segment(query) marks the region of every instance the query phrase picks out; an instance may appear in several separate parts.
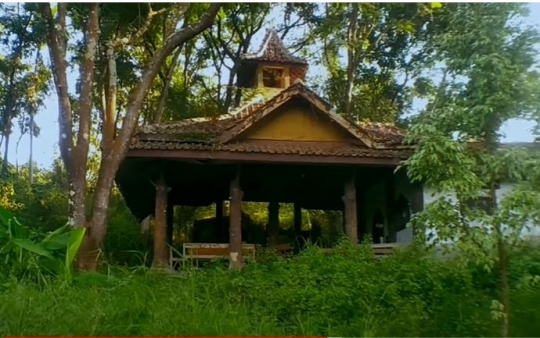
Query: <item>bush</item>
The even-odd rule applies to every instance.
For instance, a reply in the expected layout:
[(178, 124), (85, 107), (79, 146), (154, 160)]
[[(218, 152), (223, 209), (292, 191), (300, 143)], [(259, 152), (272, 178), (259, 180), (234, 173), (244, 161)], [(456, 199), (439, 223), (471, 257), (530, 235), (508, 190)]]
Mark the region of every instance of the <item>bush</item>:
[[(389, 336), (496, 336), (500, 326), (491, 317), (490, 304), (495, 294), (494, 289), (479, 288), (474, 279), (481, 270), (449, 260), (443, 261), (410, 249), (384, 259), (373, 258), (366, 247), (346, 248), (338, 254), (323, 254), (314, 246), (299, 255), (285, 259), (269, 259), (264, 263), (252, 263), (240, 272), (231, 271), (218, 264), (205, 269), (189, 269), (178, 274), (164, 275), (141, 270), (133, 271), (111, 269), (107, 275), (85, 274), (79, 276), (69, 285), (51, 278), (45, 288), (24, 281), (12, 285), (0, 294), (0, 335), (7, 335), (241, 335)], [(540, 289), (533, 284), (513, 289), (512, 302), (511, 334), (515, 336), (538, 336), (539, 327), (535, 320), (540, 317), (537, 305), (540, 300)], [(539, 255), (532, 253), (528, 256), (515, 256), (514, 266), (520, 266), (519, 260), (529, 260)], [(486, 280), (494, 276), (484, 272)]]

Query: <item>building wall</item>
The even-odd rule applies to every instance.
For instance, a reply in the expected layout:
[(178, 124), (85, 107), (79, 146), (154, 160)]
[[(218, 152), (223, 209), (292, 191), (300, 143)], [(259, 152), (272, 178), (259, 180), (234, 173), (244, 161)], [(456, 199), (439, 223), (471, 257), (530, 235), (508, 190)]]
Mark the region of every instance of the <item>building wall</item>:
[[(434, 202), (438, 199), (444, 195), (435, 193), (433, 189), (428, 188), (424, 187), (423, 192), (424, 205), (426, 206), (430, 203)], [(506, 194), (510, 192), (514, 189), (515, 185), (511, 183), (502, 183), (496, 193), (497, 197), (497, 201), (499, 204)], [(535, 226), (530, 223), (531, 230), (524, 229), (523, 233), (522, 233), (524, 237), (535, 236), (533, 237), (540, 236), (540, 225)], [(455, 201), (455, 194), (446, 194), (447, 197), (454, 201)], [(427, 229), (426, 234), (431, 231), (432, 230)]]
[(244, 136), (245, 139), (260, 140), (301, 141), (324, 142), (347, 142), (347, 135), (335, 126), (327, 119), (313, 111), (309, 111), (307, 107), (298, 106), (291, 102), (280, 108), (275, 112), (263, 119)]

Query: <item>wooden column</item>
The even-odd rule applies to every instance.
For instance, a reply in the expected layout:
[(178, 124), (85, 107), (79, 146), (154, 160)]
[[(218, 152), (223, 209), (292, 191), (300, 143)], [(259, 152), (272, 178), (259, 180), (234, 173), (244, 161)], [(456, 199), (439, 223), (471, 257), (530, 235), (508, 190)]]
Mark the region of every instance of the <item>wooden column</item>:
[(230, 225), (229, 229), (230, 235), (230, 268), (239, 269), (243, 266), (242, 247), (242, 238), (241, 234), (242, 228), (241, 222), (242, 222), (241, 210), (242, 196), (243, 195), (240, 186), (239, 172), (230, 184)]
[(358, 243), (358, 231), (357, 212), (356, 189), (355, 175), (351, 175), (345, 183), (344, 196), (344, 205), (345, 231), (352, 244), (354, 245)]
[(268, 226), (267, 230), (268, 238), (268, 246), (276, 246), (278, 243), (280, 225), (279, 220), (279, 212), (280, 204), (272, 200), (268, 205)]
[(169, 266), (168, 260), (167, 239), (167, 214), (168, 194), (170, 189), (166, 184), (164, 178), (160, 177), (155, 186), (156, 190), (155, 209), (154, 241), (154, 254), (152, 266), (154, 268), (165, 268)]
[(167, 206), (167, 243), (172, 246), (173, 242), (174, 222), (174, 204), (172, 203), (168, 203)]
[(295, 233), (297, 236), (301, 234), (302, 228), (302, 209), (299, 203), (295, 203), (294, 206), (294, 229)]

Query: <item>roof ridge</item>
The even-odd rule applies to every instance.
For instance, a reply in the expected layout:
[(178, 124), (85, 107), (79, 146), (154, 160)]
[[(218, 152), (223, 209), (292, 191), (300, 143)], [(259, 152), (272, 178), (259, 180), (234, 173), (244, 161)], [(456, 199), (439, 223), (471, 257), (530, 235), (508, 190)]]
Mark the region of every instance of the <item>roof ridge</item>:
[(265, 61), (275, 61), (276, 54), (281, 54), (283, 60), (279, 60), (276, 62), (283, 62), (298, 63), (306, 65), (308, 64), (307, 61), (300, 57), (294, 56), (288, 48), (287, 48), (275, 29), (267, 29), (266, 33), (261, 44), (259, 48), (256, 52), (246, 53), (241, 54), (241, 59), (247, 59)]

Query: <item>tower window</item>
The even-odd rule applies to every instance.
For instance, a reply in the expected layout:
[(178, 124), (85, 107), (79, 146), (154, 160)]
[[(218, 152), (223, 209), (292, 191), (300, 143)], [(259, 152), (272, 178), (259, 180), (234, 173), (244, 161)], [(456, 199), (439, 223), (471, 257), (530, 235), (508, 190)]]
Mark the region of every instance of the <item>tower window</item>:
[(274, 68), (264, 67), (263, 70), (263, 85), (266, 87), (275, 88), (279, 88), (283, 87), (283, 83), (284, 71), (282, 68)]

